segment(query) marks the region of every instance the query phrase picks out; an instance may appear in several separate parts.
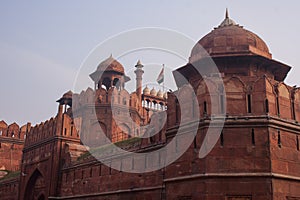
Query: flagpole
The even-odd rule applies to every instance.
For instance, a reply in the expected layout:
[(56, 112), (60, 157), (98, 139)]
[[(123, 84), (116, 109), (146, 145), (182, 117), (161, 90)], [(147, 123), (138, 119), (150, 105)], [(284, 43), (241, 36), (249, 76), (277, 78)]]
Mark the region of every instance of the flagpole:
[(165, 68), (164, 70), (165, 66), (163, 63), (163, 78), (164, 76), (163, 81), (163, 94), (164, 92), (164, 88), (165, 90), (164, 86), (164, 82), (165, 76), (164, 77), (165, 70), (164, 72)]

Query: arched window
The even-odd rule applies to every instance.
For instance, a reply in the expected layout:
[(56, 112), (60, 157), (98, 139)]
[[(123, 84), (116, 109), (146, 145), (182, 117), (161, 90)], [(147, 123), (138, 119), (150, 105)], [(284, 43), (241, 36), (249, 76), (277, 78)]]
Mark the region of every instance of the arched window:
[(114, 86), (118, 89), (120, 89), (120, 80), (117, 78), (116, 77), (113, 81), (113, 86)]
[(164, 110), (164, 106), (163, 103), (158, 104), (160, 105), (160, 110)]
[(107, 77), (103, 79), (101, 87), (107, 90), (111, 87), (111, 80)]

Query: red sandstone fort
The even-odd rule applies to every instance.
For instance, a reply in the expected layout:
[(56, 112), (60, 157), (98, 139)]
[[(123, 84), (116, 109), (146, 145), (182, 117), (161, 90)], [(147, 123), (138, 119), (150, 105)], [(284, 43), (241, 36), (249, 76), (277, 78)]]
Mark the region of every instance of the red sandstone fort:
[[(15, 123), (9, 125), (4, 121), (0, 121), (0, 199), (39, 200), (49, 199), (150, 200), (187, 200), (191, 199), (218, 200), (300, 200), (300, 194), (300, 89), (285, 84), (284, 80), (291, 67), (273, 59), (266, 44), (259, 36), (237, 24), (226, 14), (224, 21), (199, 41), (192, 50), (188, 63), (175, 71), (185, 77), (196, 95), (197, 103), (178, 104), (178, 98), (185, 99), (190, 102), (193, 96), (185, 90), (186, 85), (177, 83), (178, 90), (166, 93), (145, 87), (142, 91), (143, 64), (139, 61), (136, 65), (136, 91), (129, 93), (125, 88), (125, 84), (130, 78), (126, 76), (123, 66), (111, 56), (99, 64), (90, 76), (95, 85), (93, 89), (89, 88), (79, 94), (74, 94), (70, 91), (64, 94), (58, 101), (58, 110), (57, 115), (38, 125), (27, 124), (21, 127)], [(195, 110), (199, 110), (199, 123), (194, 140), (183, 154), (173, 163), (155, 171), (144, 173), (130, 173), (122, 171), (122, 166), (129, 165), (133, 170), (136, 166), (129, 162), (123, 163), (118, 170), (104, 164), (90, 155), (86, 148), (101, 150), (101, 143), (108, 139), (122, 148), (135, 152), (147, 152), (164, 147), (174, 138), (181, 122), (182, 111), (194, 115)], [(216, 105), (220, 113), (227, 111), (223, 129), (217, 142), (207, 156), (199, 159), (199, 150), (207, 133), (210, 122), (213, 118), (211, 109)], [(148, 138), (139, 138), (144, 132), (137, 127), (151, 123), (151, 119), (160, 114), (165, 113), (167, 117), (166, 123), (156, 134)], [(217, 76), (222, 79), (224, 88), (220, 89), (219, 85), (215, 81), (216, 72), (209, 72), (204, 76), (197, 74), (194, 65), (209, 70), (206, 58), (198, 45), (203, 47), (219, 69)], [(97, 121), (92, 123), (87, 116), (95, 114)], [(106, 137), (102, 137), (98, 134), (99, 126)], [(112, 104), (117, 106), (117, 113), (110, 108)], [(77, 108), (78, 104), (85, 107), (84, 112)], [(143, 167), (147, 168), (149, 164), (145, 159)], [(83, 141), (88, 141), (89, 147), (83, 145)], [(208, 84), (214, 89), (208, 92)], [(210, 96), (217, 97), (215, 101), (211, 100)], [(116, 118), (123, 123), (116, 124)], [(151, 128), (156, 130), (155, 123)], [(82, 134), (85, 130), (89, 134)]]

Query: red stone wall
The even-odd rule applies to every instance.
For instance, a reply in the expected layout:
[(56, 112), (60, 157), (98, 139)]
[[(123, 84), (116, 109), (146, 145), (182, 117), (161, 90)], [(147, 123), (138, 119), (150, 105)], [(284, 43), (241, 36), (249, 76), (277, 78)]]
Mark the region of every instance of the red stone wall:
[(15, 123), (14, 123), (8, 126), (7, 125), (4, 121), (1, 121), (0, 124), (0, 169), (2, 170), (17, 171), (21, 168), (20, 167), (22, 156), (22, 150), (24, 146), (24, 138), (26, 131), (26, 130), (30, 125), (30, 124), (23, 126), (20, 129), (19, 126)]
[(0, 181), (0, 194), (1, 200), (16, 200), (18, 199), (19, 189), (19, 183), (20, 179), (18, 178), (12, 178), (14, 179), (9, 179), (2, 181)]
[(274, 128), (270, 128), (269, 130), (270, 134), (270, 142), (271, 154), (272, 168), (272, 172), (275, 173), (291, 176), (300, 177), (300, 162), (299, 164), (300, 156), (300, 152), (297, 146), (297, 139), (299, 139), (295, 133), (278, 128), (278, 129)]

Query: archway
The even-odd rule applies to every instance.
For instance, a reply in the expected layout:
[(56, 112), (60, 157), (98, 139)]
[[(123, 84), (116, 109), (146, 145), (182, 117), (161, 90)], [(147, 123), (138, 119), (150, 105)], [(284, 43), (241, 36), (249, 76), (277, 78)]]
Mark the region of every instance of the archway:
[(38, 198), (38, 200), (45, 200), (45, 198), (44, 194), (41, 194)]
[(25, 192), (24, 199), (29, 200), (42, 200), (46, 199), (44, 193), (46, 185), (44, 179), (42, 175), (38, 169), (36, 169), (32, 175), (27, 183)]

